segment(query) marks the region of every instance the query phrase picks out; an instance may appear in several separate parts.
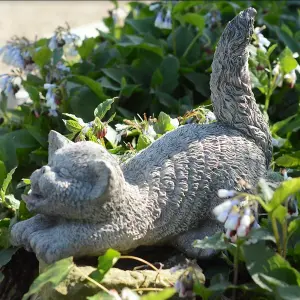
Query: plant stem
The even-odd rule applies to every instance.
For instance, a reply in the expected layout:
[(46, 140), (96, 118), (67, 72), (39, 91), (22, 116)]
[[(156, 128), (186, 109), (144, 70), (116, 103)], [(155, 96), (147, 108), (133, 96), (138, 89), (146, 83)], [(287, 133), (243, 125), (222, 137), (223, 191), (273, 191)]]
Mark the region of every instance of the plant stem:
[[(236, 252), (235, 251), (234, 262), (234, 274), (233, 283), (236, 287), (238, 280), (238, 271), (239, 259), (239, 255), (240, 245), (239, 241), (237, 241)], [(236, 298), (236, 289), (233, 289), (232, 299), (235, 300)]]
[(183, 58), (185, 58), (191, 49), (202, 34), (203, 33), (199, 31), (198, 33), (191, 42), (184, 53), (182, 57)]
[(152, 264), (145, 260), (138, 257), (132, 256), (121, 256), (120, 259), (132, 259), (143, 263), (147, 265), (156, 271), (159, 272), (159, 269), (158, 269)]
[(164, 289), (162, 288), (139, 288), (135, 289), (132, 289), (132, 291), (161, 291)]
[(94, 284), (107, 293), (110, 294), (110, 291), (101, 284), (96, 281), (87, 275), (79, 268), (75, 266), (76, 270), (83, 275), (86, 279)]
[(275, 238), (277, 247), (277, 250), (280, 255), (282, 254), (281, 249), (280, 237), (279, 234), (277, 225), (276, 220), (276, 218), (271, 215), (272, 228), (274, 233)]

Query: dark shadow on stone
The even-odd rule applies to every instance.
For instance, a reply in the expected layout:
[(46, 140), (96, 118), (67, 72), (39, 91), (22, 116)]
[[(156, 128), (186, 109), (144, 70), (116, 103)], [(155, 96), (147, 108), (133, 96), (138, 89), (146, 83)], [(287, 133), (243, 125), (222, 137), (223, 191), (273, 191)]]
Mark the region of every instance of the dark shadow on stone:
[(34, 279), (38, 276), (39, 266), (38, 261), (34, 253), (28, 252), (22, 248), (15, 253), (12, 258), (10, 262), (3, 267), (1, 271), (5, 277), (0, 284), (0, 300), (21, 300), (23, 296), (28, 290)]

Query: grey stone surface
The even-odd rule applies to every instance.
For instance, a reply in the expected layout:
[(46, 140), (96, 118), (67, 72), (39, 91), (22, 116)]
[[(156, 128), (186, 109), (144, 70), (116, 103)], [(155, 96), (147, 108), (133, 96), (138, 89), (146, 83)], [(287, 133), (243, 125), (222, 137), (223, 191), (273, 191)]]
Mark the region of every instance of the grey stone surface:
[(99, 255), (111, 247), (124, 253), (142, 245), (172, 244), (189, 256), (199, 258), (206, 257), (212, 253), (191, 247), (192, 242), (220, 230), (211, 213), (212, 209), (222, 201), (216, 194), (219, 188), (240, 190), (239, 181), (243, 179), (254, 187), (260, 178), (265, 176), (270, 163), (272, 150), (270, 133), (266, 121), (256, 105), (251, 89), (248, 68), (248, 54), (247, 47), (250, 41), (256, 12), (252, 7), (238, 14), (228, 25), (221, 37), (214, 59), (211, 80), (212, 101), (218, 122), (205, 125), (193, 124), (182, 126), (160, 138), (146, 149), (121, 165), (100, 145), (90, 142), (69, 143), (59, 133), (51, 132), (49, 138), (49, 164), (34, 172), (31, 177), (32, 191), (25, 199), (29, 209), (38, 214), (32, 218), (16, 224), (12, 229), (12, 244), (17, 245), (24, 245), (26, 249), (34, 251), (40, 259), (48, 263), (70, 256)]

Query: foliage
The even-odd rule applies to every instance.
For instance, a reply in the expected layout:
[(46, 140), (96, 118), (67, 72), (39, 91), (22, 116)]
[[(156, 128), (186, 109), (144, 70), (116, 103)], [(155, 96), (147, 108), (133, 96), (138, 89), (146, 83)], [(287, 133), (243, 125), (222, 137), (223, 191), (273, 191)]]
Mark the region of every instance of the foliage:
[[(103, 21), (110, 31), (100, 32), (97, 37), (87, 38), (82, 41), (67, 28), (58, 27), (52, 38), (30, 41), (25, 38), (15, 38), (0, 50), (3, 55), (3, 60), (14, 67), (11, 73), (0, 75), (1, 100), (0, 105), (0, 202), (0, 260), (7, 263), (15, 251), (9, 245), (9, 228), (16, 222), (31, 217), (20, 195), (28, 193), (30, 186), (29, 176), (35, 169), (47, 164), (47, 135), (52, 128), (74, 141), (90, 140), (103, 145), (107, 150), (125, 160), (145, 148), (165, 133), (191, 122), (204, 123), (214, 122), (210, 104), (209, 78), (215, 46), (226, 24), (240, 11), (250, 5), (258, 9), (257, 24), (250, 49), (249, 65), (254, 94), (261, 109), (269, 120), (274, 146), (272, 169), (288, 168), (292, 178), (300, 175), (300, 121), (299, 104), (300, 86), (297, 79), (300, 43), (299, 4), (295, 1), (175, 1), (147, 4), (132, 1), (124, 19), (117, 15), (118, 2), (114, 1), (117, 8)], [(243, 297), (271, 299), (287, 299), (300, 293), (299, 265), (300, 261), (300, 222), (298, 217), (287, 218), (288, 205), (283, 205), (291, 194), (299, 198), (299, 177), (285, 182), (274, 192), (270, 193), (266, 186), (252, 198), (261, 204), (268, 216), (260, 218), (261, 228), (252, 231), (245, 238), (238, 238), (236, 244), (229, 241), (223, 233), (194, 243), (197, 247), (218, 249), (220, 259), (228, 263), (228, 268), (222, 274), (212, 269), (206, 287), (192, 279), (193, 292), (205, 299), (214, 299), (223, 294)], [(65, 277), (71, 265), (61, 261), (37, 278), (26, 297), (40, 288), (46, 279), (56, 285)], [(104, 275), (120, 256), (111, 249), (99, 259), (98, 271), (90, 278), (100, 283)], [(166, 299), (174, 293), (174, 288), (154, 295), (150, 293), (140, 298)], [(14, 97), (23, 100), (17, 108), (7, 110), (7, 103)], [(192, 283), (186, 279), (175, 287), (181, 289)], [(52, 276), (55, 269), (63, 270)]]

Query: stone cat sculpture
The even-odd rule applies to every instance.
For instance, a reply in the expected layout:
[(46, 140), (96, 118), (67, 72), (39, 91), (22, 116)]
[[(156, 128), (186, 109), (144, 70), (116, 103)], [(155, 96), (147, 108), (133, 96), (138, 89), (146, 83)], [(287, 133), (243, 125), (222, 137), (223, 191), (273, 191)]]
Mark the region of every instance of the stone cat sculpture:
[(214, 219), (211, 213), (212, 209), (222, 201), (217, 195), (219, 188), (239, 189), (238, 180), (243, 179), (253, 185), (257, 184), (259, 178), (265, 176), (271, 159), (272, 151), (271, 136), (266, 122), (256, 103), (251, 88), (248, 69), (248, 53), (247, 48), (251, 39), (256, 11), (252, 8), (248, 8), (237, 15), (226, 27), (220, 39), (213, 61), (210, 85), (212, 102), (217, 122), (208, 125), (188, 124), (168, 133), (122, 165), (100, 145), (92, 142), (71, 142), (58, 133), (51, 130), (49, 137), (49, 164), (31, 174), (31, 192), (24, 199), (30, 211), (37, 213), (34, 217), (16, 224), (12, 227), (11, 240), (13, 245), (23, 245), (27, 250), (36, 252), (37, 257), (48, 263), (70, 256), (102, 255), (109, 247), (123, 252), (127, 252), (141, 245), (171, 244), (190, 257), (207, 257), (212, 252), (193, 248), (192, 243), (195, 239), (201, 239), (220, 230), (220, 226)]

